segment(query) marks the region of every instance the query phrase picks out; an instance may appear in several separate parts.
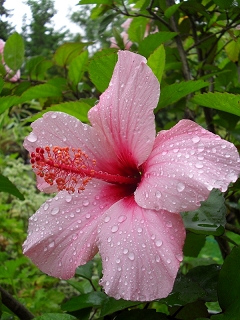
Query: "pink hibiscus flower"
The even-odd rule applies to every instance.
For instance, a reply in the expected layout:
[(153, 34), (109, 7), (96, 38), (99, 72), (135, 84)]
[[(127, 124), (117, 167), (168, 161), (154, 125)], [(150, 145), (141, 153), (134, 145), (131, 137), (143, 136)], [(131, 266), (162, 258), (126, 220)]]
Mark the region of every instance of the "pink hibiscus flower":
[(39, 189), (46, 192), (59, 191), (54, 198), (45, 202), (29, 221), (28, 237), (23, 246), (25, 254), (43, 271), (52, 276), (67, 279), (74, 276), (76, 267), (86, 263), (99, 251), (103, 264), (103, 276), (100, 282), (107, 294), (117, 299), (122, 298), (127, 300), (148, 301), (165, 297), (171, 292), (182, 257), (182, 250), (185, 238), (185, 229), (179, 212), (193, 210), (200, 206), (200, 202), (208, 198), (211, 189), (218, 188), (225, 192), (229, 183), (236, 180), (240, 171), (238, 153), (234, 145), (207, 131), (195, 123), (188, 120), (182, 120), (170, 130), (162, 131), (156, 136), (153, 110), (158, 102), (160, 89), (158, 81), (148, 66), (144, 57), (127, 51), (121, 51), (108, 89), (101, 95), (99, 103), (90, 110), (89, 115), (91, 126), (82, 123), (72, 116), (59, 112), (49, 112), (32, 124), (33, 130), (25, 140), (24, 145), (31, 154), (31, 161), (38, 180), (37, 184)]
[[(0, 55), (2, 55), (2, 62), (5, 68), (7, 74), (6, 76), (7, 78), (10, 74), (12, 75), (13, 73), (13, 72), (5, 63), (3, 57), (3, 55), (5, 43), (1, 38), (0, 41)], [(9, 80), (9, 81), (14, 82), (18, 81), (20, 78), (20, 70), (18, 70), (15, 75), (13, 75)]]

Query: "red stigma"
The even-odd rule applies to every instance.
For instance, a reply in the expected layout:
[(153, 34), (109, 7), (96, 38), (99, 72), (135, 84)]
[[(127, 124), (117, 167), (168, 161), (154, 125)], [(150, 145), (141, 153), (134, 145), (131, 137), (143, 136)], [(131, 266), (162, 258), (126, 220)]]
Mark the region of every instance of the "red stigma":
[(51, 148), (47, 146), (44, 148), (37, 147), (34, 152), (30, 153), (31, 158), (30, 161), (35, 172), (39, 176), (43, 178), (50, 185), (56, 184), (59, 191), (66, 190), (71, 193), (75, 192), (76, 188), (79, 191), (83, 190), (88, 182), (92, 179), (89, 175), (89, 171), (95, 173), (93, 168), (96, 163), (95, 159), (89, 160), (87, 155), (80, 149), (65, 147), (60, 147), (56, 146)]
[(76, 191), (80, 192), (85, 189), (88, 182), (93, 178), (99, 179), (111, 183), (137, 185), (140, 180), (140, 174), (132, 177), (115, 174), (115, 175), (100, 171), (95, 170), (96, 163), (96, 159), (90, 159), (88, 155), (79, 148), (60, 147), (56, 146), (52, 147), (47, 146), (43, 148), (38, 147), (30, 154), (31, 158), (30, 161), (35, 174), (44, 179), (47, 184), (52, 185), (56, 184), (58, 191), (67, 190), (70, 194)]

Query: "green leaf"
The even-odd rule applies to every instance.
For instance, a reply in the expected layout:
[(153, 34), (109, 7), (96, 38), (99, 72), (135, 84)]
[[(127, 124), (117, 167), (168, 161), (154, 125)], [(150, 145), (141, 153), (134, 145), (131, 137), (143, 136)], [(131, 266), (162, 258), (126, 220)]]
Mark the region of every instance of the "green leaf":
[(104, 32), (110, 23), (112, 23), (114, 18), (116, 17), (117, 13), (112, 13), (114, 14), (110, 14), (105, 17), (101, 22), (98, 30), (98, 34), (100, 34)]
[(20, 200), (24, 200), (24, 196), (23, 195), (11, 181), (6, 177), (1, 174), (0, 175), (0, 192), (5, 192), (13, 195), (20, 199)]
[(139, 304), (139, 302), (127, 301), (122, 299), (116, 300), (114, 298), (110, 297), (108, 297), (104, 302), (101, 309), (101, 315), (99, 316), (103, 317), (107, 315), (111, 314), (117, 311), (125, 309), (130, 307), (135, 306)]
[(170, 18), (178, 9), (181, 5), (183, 3), (177, 3), (179, 4), (175, 4), (169, 7), (165, 10), (164, 15), (166, 18)]
[(16, 71), (22, 66), (24, 59), (24, 43), (22, 38), (19, 34), (15, 32), (10, 36), (6, 42), (4, 49), (4, 60), (7, 65), (11, 70)]
[(167, 320), (169, 319), (166, 314), (160, 313), (161, 312), (156, 312), (156, 310), (146, 309), (137, 309), (135, 310), (125, 311), (113, 319), (120, 320)]
[(204, 235), (199, 234), (195, 234), (191, 232), (188, 232), (186, 236), (186, 240), (185, 241), (183, 250), (184, 254), (184, 256), (197, 257), (199, 253), (204, 245), (206, 240), (206, 236)]
[(221, 315), (212, 316), (211, 319), (216, 320), (228, 320), (237, 319), (240, 314), (239, 292), (240, 284), (240, 274), (239, 270), (240, 262), (240, 247), (235, 247), (230, 254), (226, 258), (220, 272), (218, 284), (218, 295), (220, 307), (222, 308), (223, 314)]
[(102, 292), (97, 292), (96, 291), (89, 293), (85, 294), (75, 297), (72, 298), (68, 301), (62, 305), (62, 310), (70, 312), (74, 311), (79, 310), (90, 307), (100, 307), (107, 298), (107, 295)]
[(75, 43), (65, 43), (57, 49), (54, 55), (53, 59), (57, 65), (64, 67), (71, 63), (72, 60), (81, 53), (86, 44), (85, 43), (81, 43), (77, 42)]
[(168, 32), (162, 31), (164, 32), (160, 32), (148, 35), (147, 37), (143, 39), (143, 40), (139, 45), (139, 49), (138, 51), (139, 53), (147, 58), (163, 43), (170, 40), (178, 34), (179, 33), (173, 32)]
[(226, 223), (226, 215), (227, 211), (225, 205), (225, 200), (222, 193), (217, 189), (211, 191), (208, 199), (201, 203), (201, 207), (194, 211), (185, 212), (181, 213), (186, 230), (187, 229), (195, 233), (209, 235), (221, 235), (224, 231), (224, 227)]
[(208, 83), (205, 82), (201, 80), (197, 80), (197, 81), (190, 80), (185, 82), (175, 83), (162, 88), (161, 93), (160, 100), (156, 110), (157, 111), (160, 109), (172, 104), (176, 102), (182, 98), (195, 91), (199, 90), (204, 87), (208, 86)]
[(89, 109), (90, 111), (91, 106), (84, 102), (78, 101), (69, 101), (71, 102), (66, 102), (55, 105), (51, 105), (53, 106), (47, 108), (43, 111), (39, 113), (36, 114), (30, 118), (27, 119), (27, 122), (32, 122), (36, 120), (41, 117), (45, 113), (51, 111), (55, 111), (64, 112), (72, 116), (73, 116), (83, 122), (88, 122), (88, 118), (87, 116)]
[(234, 1), (232, 0), (213, 0), (216, 5), (217, 5), (222, 9), (228, 9), (233, 5)]
[(49, 60), (45, 60), (45, 58), (41, 56), (35, 56), (37, 57), (33, 57), (28, 60), (25, 67), (27, 73), (30, 78), (35, 80), (43, 78), (44, 75), (47, 70), (53, 66), (53, 62)]
[(78, 4), (80, 5), (93, 4), (106, 4), (104, 5), (108, 4), (110, 5), (112, 4), (112, 0), (80, 0)]
[(94, 262), (90, 261), (89, 262), (82, 266), (79, 266), (76, 270), (75, 274), (78, 276), (80, 276), (87, 279), (91, 279), (92, 278), (93, 270), (93, 263)]
[(2, 113), (9, 108), (15, 104), (18, 104), (19, 98), (18, 96), (2, 96), (4, 97), (0, 97), (0, 114)]
[(220, 110), (234, 114), (240, 116), (240, 95), (237, 95), (228, 93), (224, 93), (214, 92), (216, 93), (208, 92), (210, 93), (199, 94), (194, 96), (190, 101), (199, 105), (215, 109)]
[(180, 274), (176, 278), (173, 289), (169, 296), (159, 301), (160, 303), (164, 303), (171, 307), (174, 306), (180, 306), (189, 305), (189, 303), (193, 303), (198, 300), (203, 300), (204, 302), (217, 301), (217, 286), (219, 274), (221, 266), (216, 264), (205, 266), (199, 266), (191, 269), (186, 275)]
[(4, 85), (4, 81), (1, 77), (0, 80), (0, 94), (2, 90)]
[(209, 316), (208, 310), (204, 302), (205, 301), (200, 301), (198, 300), (191, 303), (186, 304), (183, 308), (179, 310), (179, 307), (177, 308), (179, 312), (177, 312), (177, 317), (178, 319), (191, 320), (200, 320), (207, 319), (205, 318)]
[(198, 266), (194, 268), (193, 268), (187, 273), (186, 277), (193, 282), (200, 286), (204, 291), (204, 296), (203, 298), (205, 302), (213, 302), (218, 300), (217, 291), (217, 287), (221, 265), (215, 264), (210, 264), (212, 265), (202, 266)]
[(62, 93), (60, 89), (57, 87), (53, 85), (46, 83), (47, 84), (42, 84), (34, 86), (28, 89), (24, 92), (20, 98), (20, 101), (23, 102), (35, 99), (42, 98), (53, 97), (57, 97), (61, 96)]
[(124, 45), (123, 39), (120, 33), (116, 27), (115, 27), (112, 29), (113, 35), (116, 41), (116, 45), (122, 50), (126, 49), (125, 48), (125, 43)]
[(88, 51), (85, 51), (73, 59), (70, 64), (69, 67), (68, 77), (75, 91), (77, 88), (77, 86), (80, 81), (81, 80), (85, 70), (88, 60)]
[(35, 320), (77, 320), (77, 318), (73, 316), (68, 314), (58, 313), (46, 313), (40, 316), (34, 317)]
[(143, 40), (146, 29), (147, 23), (150, 20), (144, 17), (137, 17), (133, 19), (128, 29), (128, 33), (129, 39), (133, 42), (139, 43)]
[(89, 75), (91, 80), (100, 92), (102, 92), (106, 90), (110, 82), (117, 59), (116, 49), (104, 49), (100, 52), (97, 52), (93, 57), (89, 64)]
[(165, 65), (165, 50), (163, 45), (161, 45), (149, 56), (148, 60), (148, 64), (157, 78), (160, 83), (161, 81)]
[(227, 54), (230, 60), (234, 62), (237, 62), (239, 58), (240, 48), (240, 38), (236, 39), (238, 40), (234, 40), (227, 44), (225, 48)]

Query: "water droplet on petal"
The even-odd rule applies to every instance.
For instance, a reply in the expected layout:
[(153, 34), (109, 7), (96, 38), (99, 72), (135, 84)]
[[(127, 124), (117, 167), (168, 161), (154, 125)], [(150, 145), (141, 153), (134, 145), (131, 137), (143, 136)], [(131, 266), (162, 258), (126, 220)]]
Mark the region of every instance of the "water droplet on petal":
[(91, 216), (89, 213), (85, 215), (85, 216), (88, 220)]
[(56, 113), (52, 113), (51, 115), (51, 119), (52, 117), (53, 119), (57, 118), (57, 114)]
[(118, 259), (120, 258), (116, 259), (116, 263), (119, 264), (120, 263), (120, 259)]
[(89, 201), (87, 200), (83, 200), (82, 205), (83, 203), (83, 206), (87, 207), (89, 205)]
[(167, 227), (171, 228), (172, 226), (172, 222), (170, 221), (169, 220), (166, 224)]
[(125, 254), (129, 253), (128, 252), (128, 249), (124, 249), (123, 252)]
[(47, 203), (45, 203), (43, 208), (45, 211), (48, 210), (49, 206), (49, 204)]
[(177, 190), (178, 192), (182, 192), (185, 188), (185, 184), (184, 184), (180, 182), (180, 183), (177, 184)]
[(68, 194), (68, 196), (67, 194), (65, 198), (66, 202), (69, 202), (67, 203), (71, 202), (72, 198), (72, 195)]
[(118, 222), (122, 223), (123, 222), (127, 219), (127, 217), (123, 215), (122, 215), (118, 217)]
[(199, 162), (198, 161), (195, 165), (195, 167), (199, 169), (203, 168), (203, 164)]
[(140, 233), (144, 230), (141, 228), (139, 228), (137, 229), (138, 233)]
[(53, 248), (55, 246), (55, 242), (53, 240), (49, 245), (50, 248)]
[(161, 198), (161, 192), (160, 191), (156, 191), (155, 194), (156, 198), (159, 198), (157, 199)]
[(128, 258), (133, 261), (135, 257), (134, 252), (133, 254), (132, 252), (128, 254)]
[(157, 240), (155, 243), (157, 247), (158, 247), (162, 246), (163, 242), (161, 240)]
[(106, 216), (104, 220), (106, 223), (110, 221), (111, 218), (108, 216)]
[(112, 227), (111, 230), (113, 233), (117, 232), (119, 228), (118, 229), (118, 225), (117, 227), (116, 225)]
[(31, 142), (36, 142), (37, 140), (37, 135), (35, 133), (31, 132), (27, 138), (28, 141)]
[(54, 207), (51, 211), (51, 215), (55, 215), (59, 212), (59, 208), (58, 207)]
[(177, 260), (181, 262), (182, 260), (183, 262), (183, 255), (181, 254), (177, 254), (176, 257)]
[(72, 237), (73, 240), (75, 240), (79, 237), (78, 236), (77, 234), (73, 234)]
[(200, 140), (201, 139), (197, 136), (196, 136), (192, 138), (192, 142), (194, 143), (198, 143)]

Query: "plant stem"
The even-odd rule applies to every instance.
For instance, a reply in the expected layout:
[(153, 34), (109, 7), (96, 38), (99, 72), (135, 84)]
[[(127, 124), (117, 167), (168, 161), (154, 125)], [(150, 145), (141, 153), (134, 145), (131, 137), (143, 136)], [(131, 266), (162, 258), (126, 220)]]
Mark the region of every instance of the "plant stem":
[(34, 319), (34, 315), (27, 309), (26, 309), (24, 305), (23, 305), (18, 301), (10, 294), (4, 289), (0, 286), (0, 292), (2, 300), (2, 303), (16, 315), (18, 316), (20, 320), (29, 320)]

